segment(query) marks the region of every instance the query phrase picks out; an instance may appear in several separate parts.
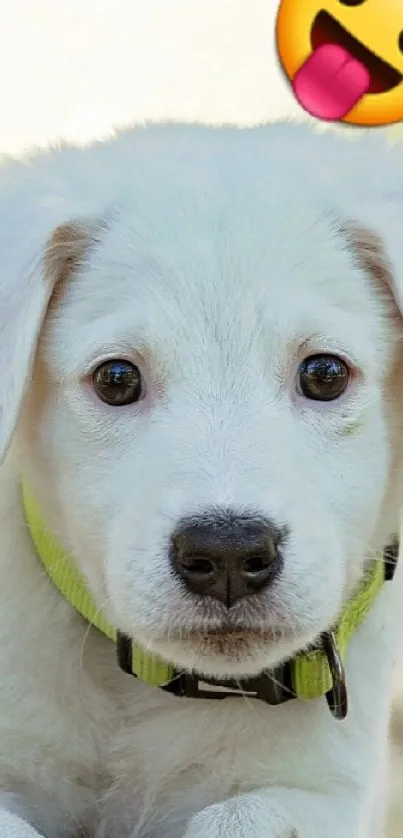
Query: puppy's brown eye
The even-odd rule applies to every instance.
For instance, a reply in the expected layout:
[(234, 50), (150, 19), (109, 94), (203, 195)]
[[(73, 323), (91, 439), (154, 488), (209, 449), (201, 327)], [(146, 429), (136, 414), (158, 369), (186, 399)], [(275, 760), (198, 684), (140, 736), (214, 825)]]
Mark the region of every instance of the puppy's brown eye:
[(121, 360), (110, 360), (101, 364), (97, 367), (92, 375), (92, 385), (98, 397), (104, 402), (110, 405), (117, 406), (122, 406), (134, 403), (139, 400), (142, 394), (142, 380), (138, 367), (127, 361)]
[(339, 398), (346, 390), (349, 380), (350, 373), (347, 364), (338, 357), (329, 354), (311, 355), (303, 361), (298, 370), (298, 381), (299, 389), (302, 395), (309, 399), (319, 401), (330, 401)]

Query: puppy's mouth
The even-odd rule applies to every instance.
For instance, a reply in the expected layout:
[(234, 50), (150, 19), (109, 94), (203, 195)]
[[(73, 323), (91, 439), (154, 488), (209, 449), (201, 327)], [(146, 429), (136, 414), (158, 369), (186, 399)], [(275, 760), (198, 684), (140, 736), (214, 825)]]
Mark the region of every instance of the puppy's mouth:
[(195, 652), (205, 657), (221, 658), (230, 661), (240, 660), (251, 655), (265, 647), (273, 647), (281, 640), (287, 639), (284, 633), (276, 629), (239, 627), (233, 628), (221, 627), (208, 630), (192, 630), (178, 633), (176, 637), (170, 634), (170, 640), (178, 642), (184, 651)]

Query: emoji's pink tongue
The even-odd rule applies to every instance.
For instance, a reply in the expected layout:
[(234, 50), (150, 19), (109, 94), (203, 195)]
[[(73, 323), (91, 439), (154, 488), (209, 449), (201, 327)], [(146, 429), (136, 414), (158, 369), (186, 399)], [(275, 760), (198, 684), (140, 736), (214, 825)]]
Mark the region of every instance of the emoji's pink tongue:
[(308, 113), (322, 120), (338, 120), (344, 117), (365, 94), (370, 84), (370, 74), (364, 65), (357, 60), (344, 48), (335, 44), (323, 44), (315, 50), (297, 72), (293, 80), (293, 87), (294, 93), (299, 103)]

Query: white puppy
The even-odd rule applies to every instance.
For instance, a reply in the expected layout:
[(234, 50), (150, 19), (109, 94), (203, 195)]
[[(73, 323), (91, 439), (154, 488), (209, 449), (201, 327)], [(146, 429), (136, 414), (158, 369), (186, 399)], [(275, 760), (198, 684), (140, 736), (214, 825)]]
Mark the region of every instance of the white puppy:
[[(37, 156), (27, 163), (5, 162), (0, 173), (0, 450), (4, 459), (0, 474), (0, 787), (0, 833), (3, 838), (59, 837), (87, 833), (98, 838), (375, 838), (383, 834), (390, 685), (402, 610), (400, 570), (383, 584), (383, 550), (398, 530), (403, 470), (403, 365), (399, 308), (403, 309), (403, 160), (377, 138), (352, 142), (286, 124), (246, 130), (167, 125), (135, 129), (89, 149), (66, 148)], [(314, 693), (318, 666), (328, 684), (312, 699), (296, 681), (305, 663), (310, 667), (305, 689)], [(81, 572), (81, 581), (64, 589), (60, 566)], [(347, 714), (340, 654), (345, 658), (349, 709)], [(140, 679), (124, 672), (133, 655)], [(158, 672), (153, 685), (140, 660)], [(119, 668), (116, 643), (104, 634), (118, 629)], [(85, 606), (85, 588), (96, 604)], [(206, 697), (189, 697), (198, 688)]]

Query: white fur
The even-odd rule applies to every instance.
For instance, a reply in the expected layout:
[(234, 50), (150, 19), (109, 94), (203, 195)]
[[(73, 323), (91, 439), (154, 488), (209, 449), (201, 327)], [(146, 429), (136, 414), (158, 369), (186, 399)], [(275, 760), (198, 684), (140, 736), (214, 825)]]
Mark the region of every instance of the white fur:
[[(37, 560), (24, 522), (19, 486), (22, 473), (30, 480), (49, 526), (76, 560), (97, 600), (112, 622), (149, 649), (180, 665), (214, 676), (253, 674), (291, 655), (331, 625), (362, 575), (365, 563), (398, 530), (402, 479), (403, 382), (399, 324), (389, 294), (355, 260), (343, 229), (354, 222), (381, 238), (394, 277), (390, 286), (398, 306), (403, 302), (403, 169), (400, 154), (367, 137), (354, 143), (286, 124), (245, 130), (166, 125), (135, 129), (87, 149), (66, 148), (41, 155), (24, 164), (8, 161), (0, 172), (0, 444), (7, 453), (0, 474), (1, 581), (0, 666), (0, 833), (3, 838), (33, 838), (33, 827), (50, 838), (74, 835), (82, 827), (99, 838), (379, 838), (383, 831), (390, 684), (400, 625), (402, 572), (384, 588), (349, 648), (347, 670), (351, 709), (346, 722), (335, 722), (323, 699), (271, 707), (255, 701), (231, 700), (206, 702), (175, 698), (124, 675), (116, 666), (114, 645), (86, 625), (55, 590)], [(258, 512), (289, 528), (283, 572), (274, 586), (250, 601), (238, 601), (228, 618), (221, 606), (186, 594), (169, 569), (167, 544), (181, 517), (221, 506)], [(296, 390), (297, 365), (310, 353), (324, 351), (342, 353), (356, 370), (345, 397), (327, 404), (305, 400)], [(143, 401), (126, 408), (109, 408), (97, 400), (87, 381), (92, 368), (104, 358), (125, 356), (140, 366), (147, 387)], [(90, 244), (81, 267), (57, 286), (64, 249), (46, 276), (44, 254), (55, 228), (72, 221), (88, 233)], [(253, 639), (240, 651), (229, 637), (225, 654), (206, 646), (202, 633), (221, 625), (225, 616), (236, 625), (276, 631), (277, 640)]]

